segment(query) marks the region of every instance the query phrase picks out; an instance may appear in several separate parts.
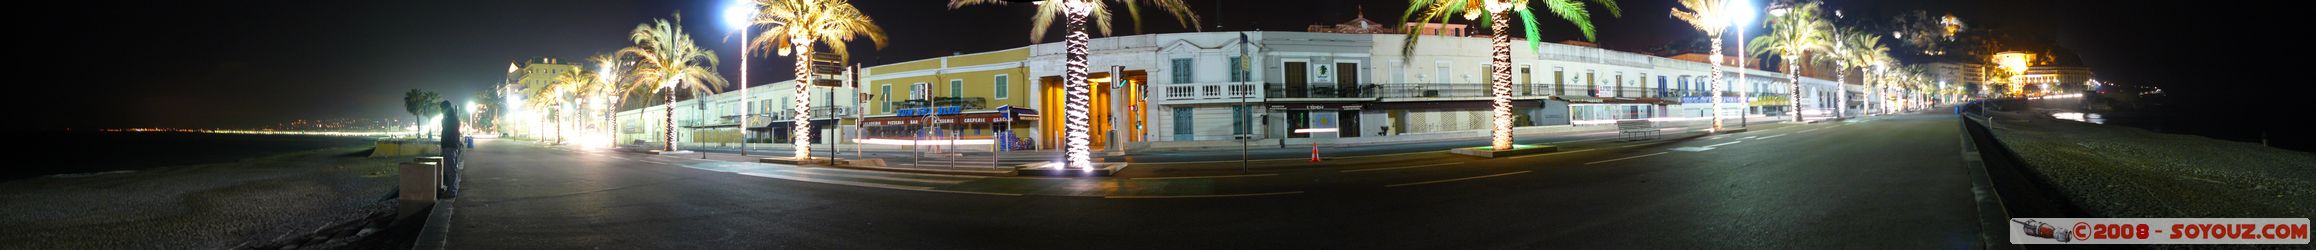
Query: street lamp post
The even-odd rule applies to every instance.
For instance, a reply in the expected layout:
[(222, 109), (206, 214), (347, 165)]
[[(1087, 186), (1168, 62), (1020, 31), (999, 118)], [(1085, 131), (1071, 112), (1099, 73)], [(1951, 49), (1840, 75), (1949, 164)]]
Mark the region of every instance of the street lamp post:
[[(724, 11), (724, 20), (727, 24), (739, 29), (741, 41), (741, 62), (739, 66), (740, 76), (740, 91), (743, 96), (740, 100), (742, 107), (739, 117), (738, 132), (742, 134), (740, 142), (740, 155), (747, 155), (750, 135), (747, 130), (750, 122), (750, 114), (753, 110), (748, 89), (750, 84), (748, 74), (749, 49), (747, 45), (748, 34), (753, 24), (751, 19), (756, 15), (754, 3), (748, 2), (728, 6)], [(798, 79), (800, 83), (804, 79)]]
[[(1739, 47), (1735, 83), (1742, 84), (1747, 73), (1745, 66), (1746, 62), (1744, 49), (1746, 36), (1745, 32), (1751, 28), (1743, 25), (1753, 22), (1756, 16), (1753, 11), (1753, 5), (1751, 0), (1738, 0), (1725, 3), (1736, 5), (1730, 10), (1739, 10), (1730, 18), (1735, 18), (1730, 23), (1735, 30), (1737, 35), (1735, 41)], [(1739, 127), (1747, 127), (1747, 112), (1741, 112), (1739, 116), (1740, 120)], [(1745, 110), (1750, 110), (1750, 103), (1744, 101), (1751, 98), (1741, 98), (1740, 107)], [(1716, 102), (1722, 101), (1716, 97)], [(1721, 109), (1713, 112), (1723, 112)], [(1714, 46), (1722, 46), (1717, 44)]]

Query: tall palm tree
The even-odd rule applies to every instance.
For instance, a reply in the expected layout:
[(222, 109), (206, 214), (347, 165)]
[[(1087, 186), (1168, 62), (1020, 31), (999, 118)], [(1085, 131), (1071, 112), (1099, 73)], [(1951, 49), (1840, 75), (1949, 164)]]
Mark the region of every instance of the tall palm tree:
[[(1712, 67), (1709, 89), (1713, 94), (1712, 101), (1712, 117), (1711, 128), (1715, 131), (1720, 131), (1722, 127), (1720, 115), (1722, 109), (1721, 98), (1723, 51), (1723, 33), (1731, 28), (1733, 11), (1750, 11), (1748, 10), (1731, 10), (1724, 0), (1680, 0), (1679, 5), (1670, 11), (1672, 17), (1683, 21), (1710, 37), (1712, 55), (1709, 57)], [(1690, 10), (1683, 12), (1682, 7)]]
[[(1888, 52), (1889, 48), (1883, 44), (1879, 44), (1879, 39), (1875, 39), (1869, 47), (1862, 47), (1870, 53), (1862, 54), (1864, 60), (1858, 61), (1877, 68), (1899, 67), (1900, 62)], [(1873, 84), (1868, 86), (1877, 86), (1887, 81), (1884, 77), (1867, 78), (1867, 79), (1878, 80), (1886, 80), (1872, 82)], [(1865, 68), (1860, 68), (1861, 73), (1872, 72)], [(1873, 72), (1872, 74), (1888, 74), (1888, 72)], [(1875, 69), (1873, 70), (1880, 71), (1885, 69)]]
[[(1826, 55), (1818, 58), (1822, 61), (1833, 63), (1836, 68), (1834, 77), (1837, 88), (1836, 93), (1845, 93), (1837, 96), (1836, 115), (1846, 114), (1846, 78), (1848, 70), (1859, 70), (1862, 74), (1875, 65), (1879, 65), (1888, 58), (1888, 48), (1880, 43), (1882, 36), (1858, 29), (1850, 28), (1843, 28), (1832, 34), (1834, 43)], [(1860, 78), (1864, 81), (1872, 81), (1873, 77), (1869, 76)]]
[[(611, 54), (598, 54), (588, 57), (588, 61), (596, 65), (595, 72), (597, 79), (590, 85), (579, 88), (588, 101), (597, 105), (603, 119), (599, 127), (606, 135), (617, 134), (616, 114), (619, 104), (630, 89), (627, 82), (617, 80), (620, 73), (622, 61), (618, 57)], [(605, 140), (617, 140), (610, 136), (605, 136)], [(605, 145), (615, 144), (615, 141), (607, 141)]]
[(572, 120), (568, 126), (579, 127), (580, 117), (592, 117), (585, 114), (584, 107), (579, 105), (597, 101), (591, 98), (605, 89), (611, 87), (609, 82), (605, 81), (598, 71), (580, 70), (564, 71), (554, 76), (550, 86), (544, 86), (531, 94), (526, 100), (534, 102), (546, 102), (536, 106), (545, 106), (550, 112), (550, 119), (555, 119), (557, 124), (557, 136), (556, 143), (560, 144), (566, 139), (562, 132), (564, 120)]
[(414, 124), (422, 130), (418, 132), (418, 137), (423, 138), (427, 136), (422, 129), (426, 123), (425, 114), (439, 113), (440, 97), (438, 93), (413, 89), (406, 93), (405, 99), (405, 106), (407, 111), (414, 115), (415, 119)]
[[(1065, 93), (1064, 120), (1064, 139), (1066, 167), (1091, 170), (1089, 126), (1090, 115), (1088, 107), (1091, 97), (1087, 68), (1089, 35), (1085, 32), (1087, 19), (1092, 17), (1095, 28), (1104, 35), (1110, 34), (1111, 15), (1107, 1), (1095, 0), (1038, 0), (1038, 9), (1034, 15), (1030, 40), (1034, 42), (1040, 41), (1057, 14), (1063, 16), (1066, 48), (1064, 84)], [(1183, 26), (1197, 29), (1197, 17), (1182, 0), (1114, 0), (1127, 9), (1127, 15), (1136, 23), (1135, 30), (1140, 33), (1139, 3), (1148, 3), (1169, 13)], [(965, 6), (990, 4), (1001, 5), (1006, 4), (1007, 0), (950, 0), (948, 5), (951, 10)]]
[[(630, 37), (634, 45), (617, 51), (617, 56), (634, 58), (635, 65), (627, 70), (625, 79), (631, 92), (647, 88), (654, 93), (663, 94), (669, 104), (674, 101), (676, 89), (689, 88), (696, 92), (717, 92), (728, 82), (713, 69), (718, 62), (715, 52), (698, 47), (690, 35), (682, 31), (679, 12), (675, 17), (680, 21), (672, 22), (667, 19), (656, 19), (651, 23), (640, 24), (631, 31)], [(673, 105), (666, 105), (664, 110), (663, 151), (677, 151), (673, 129)]]
[[(1788, 67), (1785, 73), (1789, 81), (1789, 100), (1797, 100), (1800, 92), (1799, 69), (1804, 57), (1813, 52), (1822, 52), (1828, 50), (1831, 40), (1832, 24), (1823, 18), (1820, 8), (1821, 3), (1813, 1), (1804, 2), (1781, 2), (1785, 9), (1772, 11), (1773, 17), (1766, 20), (1772, 30), (1752, 40), (1748, 46), (1751, 53), (1769, 56), (1778, 56)], [(1789, 101), (1789, 111), (1799, 111), (1799, 102)], [(1792, 120), (1801, 121), (1800, 115), (1794, 115)]]
[[(1511, 52), (1509, 22), (1515, 12), (1522, 22), (1530, 48), (1539, 48), (1537, 21), (1528, 6), (1529, 0), (1412, 0), (1409, 8), (1403, 15), (1403, 20), (1411, 23), (1448, 22), (1452, 16), (1460, 15), (1466, 19), (1490, 23), (1493, 35), (1492, 58), (1492, 111), (1493, 117), (1491, 145), (1493, 150), (1508, 150), (1512, 148), (1512, 135), (1513, 119), (1511, 109)], [(1583, 3), (1578, 0), (1538, 0), (1545, 4), (1545, 9), (1577, 26), (1588, 40), (1594, 40), (1595, 32), (1590, 16)], [(1412, 56), (1421, 35), (1421, 30), (1409, 26), (1401, 56)], [(1621, 16), (1620, 11), (1613, 0), (1591, 0), (1605, 7), (1613, 16)]]
[(886, 45), (886, 38), (880, 27), (845, 0), (755, 0), (755, 4), (760, 9), (750, 25), (764, 25), (768, 30), (749, 40), (747, 46), (754, 48), (774, 48), (779, 55), (795, 55), (794, 69), (796, 76), (792, 108), (795, 113), (791, 134), (791, 140), (796, 160), (809, 159), (810, 125), (810, 89), (813, 73), (809, 65), (816, 44), (826, 44), (841, 61), (850, 61), (846, 43), (858, 36), (866, 36), (880, 49)]

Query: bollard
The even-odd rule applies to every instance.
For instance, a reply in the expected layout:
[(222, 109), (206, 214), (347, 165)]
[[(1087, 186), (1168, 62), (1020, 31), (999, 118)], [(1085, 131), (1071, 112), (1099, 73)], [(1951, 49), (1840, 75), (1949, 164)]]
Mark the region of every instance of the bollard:
[(429, 162), (407, 162), (399, 165), (399, 199), (406, 202), (418, 202), (431, 203), (436, 200), (435, 191), (440, 182), (437, 163)]

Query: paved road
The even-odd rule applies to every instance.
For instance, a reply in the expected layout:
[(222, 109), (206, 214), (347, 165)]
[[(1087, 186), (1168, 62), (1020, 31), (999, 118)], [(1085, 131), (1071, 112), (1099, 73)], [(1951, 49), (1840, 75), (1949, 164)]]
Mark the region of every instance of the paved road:
[[(473, 156), (467, 195), (457, 202), (449, 239), (452, 248), (1137, 248), (1142, 247), (1391, 248), (1975, 248), (1982, 245), (1970, 178), (1961, 157), (1958, 122), (1954, 116), (1922, 114), (1880, 117), (1830, 123), (1755, 128), (1752, 132), (1640, 142), (1574, 142), (1562, 153), (1523, 158), (1483, 159), (1431, 156), (1381, 157), (1244, 175), (1151, 179), (970, 178), (868, 173), (546, 148), (513, 141), (487, 141)], [(1044, 189), (1091, 190), (1093, 197), (1052, 196), (1028, 191), (1018, 196), (897, 190), (927, 187), (1034, 185)], [(1203, 190), (1235, 197), (1151, 199), (1125, 197), (1152, 190)]]

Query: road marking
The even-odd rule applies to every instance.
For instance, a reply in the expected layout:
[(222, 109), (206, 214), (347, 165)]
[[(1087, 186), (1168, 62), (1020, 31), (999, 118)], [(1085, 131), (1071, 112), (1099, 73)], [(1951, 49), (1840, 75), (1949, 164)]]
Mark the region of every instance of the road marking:
[(1617, 161), (1637, 158), (1661, 155), (1669, 152), (1659, 152), (1655, 153), (1635, 156), (1607, 160), (1584, 163), (1587, 165)]
[(1788, 134), (1777, 134), (1779, 135), (1774, 135), (1758, 138), (1759, 139), (1767, 139), (1784, 136)]
[[(1326, 157), (1330, 159), (1344, 160), (1353, 159), (1382, 157), (1423, 154), (1437, 154), (1442, 152), (1434, 151), (1420, 151), (1416, 152), (1412, 152), (1376, 155), (1345, 156), (1341, 157)], [(1219, 160), (1221, 161), (1203, 161), (1181, 162), (1137, 162), (1134, 164), (1203, 164), (1226, 163), (1236, 163), (1241, 161)], [(1308, 158), (1275, 158), (1271, 159), (1253, 159), (1243, 160), (1243, 162), (1268, 161), (1301, 161), (1308, 160)]]
[(1002, 193), (986, 192), (964, 191), (947, 190), (931, 189), (915, 189), (915, 191), (941, 192), (948, 193), (976, 194), (986, 195), (1009, 196), (1024, 196), (1023, 194), (1015, 193)]
[(1711, 150), (1716, 148), (1710, 147), (1680, 147), (1676, 148), (1673, 148), (1669, 150), (1688, 152), (1698, 152)]
[(1815, 131), (1819, 130), (1824, 129), (1826, 128), (1823, 127), (1819, 128), (1815, 128), (1801, 131), (1795, 132), (1798, 133), (1806, 133)]
[(1288, 192), (1254, 193), (1246, 194), (1229, 194), (1207, 195), (1192, 195), (1152, 196), (1123, 195), (1113, 196), (1103, 196), (1104, 198), (1123, 199), (1142, 199), (1165, 198), (1203, 198), (1226, 197), (1268, 196), (1273, 195), (1299, 194), (1305, 191), (1290, 191)]
[(1723, 143), (1705, 146), (1706, 147), (1718, 147), (1723, 146), (1740, 143), (1744, 141), (1733, 141), (1731, 142)]
[(1534, 157), (1553, 155), (1581, 152), (1594, 150), (1596, 149), (1581, 149), (1583, 150), (1564, 151), (1551, 153), (1530, 155), (1519, 156), (1507, 157), (1500, 159), (1514, 159)]
[(1450, 163), (1446, 163), (1422, 165), (1411, 166), (1395, 167), (1375, 168), (1344, 170), (1338, 171), (1346, 173), (1353, 172), (1378, 171), (1389, 170), (1405, 169), (1437, 166), (1465, 164), (1462, 162), (1454, 162)]
[(879, 180), (935, 184), (956, 184), (970, 181), (970, 179), (962, 180), (944, 180), (922, 179), (909, 178), (863, 174), (852, 174), (832, 172), (816, 172), (800, 171), (791, 169), (789, 170), (780, 170), (780, 172), (784, 172), (797, 174), (819, 176), (829, 176)]
[(1236, 175), (1214, 176), (1196, 176), (1174, 177), (1164, 177), (1142, 178), (1129, 178), (1129, 180), (1153, 180), (1176, 179), (1210, 178), (1225, 178), (1248, 177), (1275, 176), (1277, 173), (1269, 173), (1267, 174), (1258, 174)]
[[(990, 176), (965, 175), (943, 174), (919, 173), (869, 170), (848, 169), (844, 168), (824, 167), (803, 167), (796, 170), (823, 171), (832, 171), (858, 173), (871, 174), (887, 174), (908, 175), (934, 177), (969, 178), (985, 178)], [(765, 163), (756, 163), (760, 165)]]
[(1759, 136), (1749, 136), (1740, 138), (1741, 139), (1754, 139), (1758, 137)]
[(1521, 171), (1479, 176), (1469, 177), (1450, 179), (1408, 183), (1386, 185), (1385, 187), (1395, 187), (1415, 185), (1430, 184), (1447, 182), (1467, 180), (1510, 175), (1521, 174), (1530, 172), (1532, 171)]
[(910, 190), (929, 190), (933, 187), (914, 186), (874, 183), (815, 178), (807, 176), (787, 176), (765, 173), (756, 173), (744, 172), (738, 174), (753, 176), (765, 177), (790, 180), (828, 184), (891, 189)]

